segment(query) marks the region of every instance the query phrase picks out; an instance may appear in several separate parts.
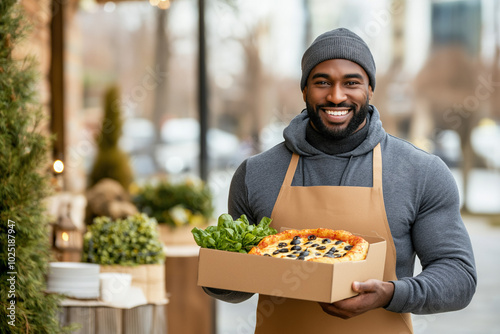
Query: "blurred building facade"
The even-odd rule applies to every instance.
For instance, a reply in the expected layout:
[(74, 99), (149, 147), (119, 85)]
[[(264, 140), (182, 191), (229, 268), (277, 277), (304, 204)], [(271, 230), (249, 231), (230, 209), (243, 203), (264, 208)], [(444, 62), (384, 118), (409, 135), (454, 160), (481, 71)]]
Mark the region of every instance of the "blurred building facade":
[[(384, 126), (388, 132), (404, 138), (429, 151), (440, 154), (451, 167), (461, 167), (466, 171), (476, 166), (484, 166), (486, 159), (475, 152), (470, 139), (471, 132), (486, 118), (498, 123), (499, 114), (497, 84), (499, 80), (499, 4), (494, 0), (416, 1), (405, 0), (347, 1), (326, 2), (318, 0), (253, 0), (231, 1), (207, 0), (207, 27), (210, 127), (232, 135), (239, 141), (238, 158), (225, 163), (227, 168), (232, 168), (247, 155), (256, 153), (280, 140), (283, 127), (304, 107), (298, 84), (301, 54), (316, 35), (343, 25), (364, 38), (372, 49), (377, 63), (377, 88), (372, 102), (381, 112)], [(64, 156), (67, 167), (65, 177), (67, 190), (80, 191), (86, 188), (86, 177), (95, 153), (95, 138), (102, 116), (102, 94), (109, 84), (120, 83), (124, 116), (129, 122), (123, 141), (133, 156), (138, 178), (165, 172), (165, 159), (157, 158), (166, 143), (161, 140), (161, 132), (170, 120), (180, 118), (197, 118), (197, 2), (193, 0), (172, 0), (169, 10), (161, 10), (144, 1), (97, 2), (93, 0), (43, 1), (24, 0), (23, 4), (36, 24), (31, 44), (39, 58), (43, 78), (40, 89), (43, 103), (50, 110), (51, 101), (60, 96), (51, 96), (51, 15), (54, 5), (64, 12), (64, 29), (59, 36), (64, 40), (62, 98), (64, 114)], [(459, 145), (459, 153), (448, 154), (441, 142), (450, 137)]]

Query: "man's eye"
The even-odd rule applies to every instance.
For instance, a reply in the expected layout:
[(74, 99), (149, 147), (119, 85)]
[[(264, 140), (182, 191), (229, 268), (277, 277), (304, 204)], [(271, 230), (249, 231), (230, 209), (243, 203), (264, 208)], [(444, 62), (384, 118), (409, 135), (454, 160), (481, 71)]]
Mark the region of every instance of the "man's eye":
[(359, 83), (355, 81), (350, 81), (345, 83), (347, 84), (345, 85), (350, 85), (348, 86), (352, 85), (356, 85)]
[(325, 81), (318, 81), (314, 84), (319, 85), (328, 85), (329, 83)]

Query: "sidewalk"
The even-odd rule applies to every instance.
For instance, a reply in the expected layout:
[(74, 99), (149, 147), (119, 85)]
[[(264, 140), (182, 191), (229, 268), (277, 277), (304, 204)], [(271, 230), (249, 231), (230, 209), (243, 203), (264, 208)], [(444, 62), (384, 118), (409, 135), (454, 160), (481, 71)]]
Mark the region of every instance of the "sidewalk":
[(500, 283), (500, 261), (498, 257), (500, 253), (500, 227), (496, 227), (490, 226), (483, 218), (468, 217), (464, 217), (464, 221), (469, 232), (473, 246), (478, 274), (478, 285), (476, 293), (470, 305), (463, 310), (453, 312), (434, 315), (413, 315), (415, 334), (444, 334), (448, 333), (459, 334), (473, 334), (477, 333), (486, 334), (500, 333)]
[[(500, 227), (490, 226), (483, 218), (469, 217), (464, 217), (465, 223), (470, 234), (474, 250), (478, 274), (478, 287), (474, 298), (469, 306), (465, 309), (460, 311), (430, 315), (413, 315), (413, 322), (415, 334), (474, 334), (478, 333), (485, 334), (500, 334), (500, 318), (499, 314), (500, 306), (500, 261), (497, 256), (500, 252)], [(257, 295), (243, 303), (235, 304), (217, 302), (217, 334), (247, 334), (252, 333), (255, 325), (255, 309), (257, 302)]]

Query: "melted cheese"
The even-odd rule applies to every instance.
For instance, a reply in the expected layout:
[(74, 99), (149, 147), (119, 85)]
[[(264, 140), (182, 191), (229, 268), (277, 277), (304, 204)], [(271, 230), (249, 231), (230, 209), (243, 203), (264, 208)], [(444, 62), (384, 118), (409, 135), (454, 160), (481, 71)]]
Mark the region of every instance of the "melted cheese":
[(310, 241), (307, 237), (299, 238), (299, 242), (289, 239), (283, 240), (276, 244), (270, 245), (263, 250), (263, 256), (270, 256), (280, 258), (300, 260), (307, 260), (319, 257), (341, 257), (345, 255), (352, 246), (352, 245), (342, 241), (334, 239), (318, 237)]

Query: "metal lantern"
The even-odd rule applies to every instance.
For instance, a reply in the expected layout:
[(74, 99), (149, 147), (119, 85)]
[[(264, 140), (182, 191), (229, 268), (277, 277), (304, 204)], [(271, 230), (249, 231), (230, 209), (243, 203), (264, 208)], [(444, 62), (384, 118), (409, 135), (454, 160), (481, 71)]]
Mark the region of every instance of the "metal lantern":
[(58, 251), (61, 261), (80, 261), (82, 249), (83, 249), (83, 233), (74, 225), (69, 216), (69, 210), (67, 207), (58, 218), (58, 223), (54, 226), (55, 238), (55, 247)]

